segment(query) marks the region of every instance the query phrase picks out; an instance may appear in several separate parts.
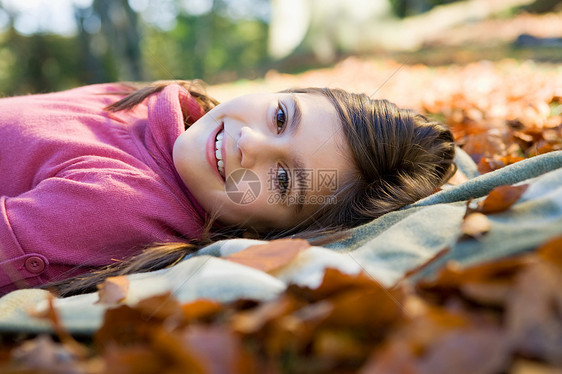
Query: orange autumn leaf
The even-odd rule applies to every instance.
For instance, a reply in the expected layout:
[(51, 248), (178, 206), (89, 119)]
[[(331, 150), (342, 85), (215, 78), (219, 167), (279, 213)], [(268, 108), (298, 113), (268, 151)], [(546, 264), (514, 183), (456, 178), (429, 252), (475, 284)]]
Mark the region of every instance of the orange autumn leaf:
[(148, 318), (153, 318), (161, 320), (164, 320), (172, 318), (178, 321), (182, 321), (184, 317), (184, 312), (180, 303), (171, 293), (168, 292), (163, 294), (157, 295), (143, 299), (134, 306), (135, 310), (136, 310), (143, 314)]
[(305, 239), (278, 239), (265, 244), (260, 244), (251, 246), (239, 252), (233, 254), (226, 257), (227, 260), (251, 267), (266, 272), (271, 272), (280, 268), (288, 264), (302, 251), (310, 247), (310, 244)]
[(111, 305), (120, 303), (124, 301), (127, 296), (129, 288), (129, 279), (125, 276), (118, 276), (116, 277), (110, 277), (106, 279), (100, 284), (97, 285), (98, 290), (98, 294), (99, 300), (96, 302), (98, 303)]
[(487, 262), (467, 268), (462, 268), (455, 262), (448, 262), (444, 268), (439, 272), (436, 279), (432, 280), (420, 280), (416, 285), (416, 289), (424, 296), (431, 295), (432, 299), (445, 300), (452, 295), (458, 295), (474, 303), (485, 305), (497, 305), (505, 302), (507, 296), (506, 292), (513, 283), (518, 273), (524, 268), (529, 265), (529, 260), (527, 257), (520, 256), (509, 258)]
[(289, 285), (287, 292), (305, 300), (311, 302), (328, 298), (350, 289), (367, 289), (379, 284), (376, 281), (363, 272), (356, 274), (348, 274), (333, 268), (326, 268), (322, 282), (317, 288), (302, 287), (295, 285)]
[(487, 157), (485, 157), (481, 159), (480, 160), (477, 164), (478, 171), (482, 174), (484, 174), (492, 171), (497, 170), (506, 166), (505, 162), (500, 159), (496, 159)]
[[(241, 337), (235, 333), (232, 329), (226, 326), (214, 325), (216, 326), (188, 326), (181, 335), (180, 340), (169, 343), (181, 343), (177, 345), (196, 357), (198, 362), (204, 370), (203, 373), (220, 373), (243, 374), (258, 372), (254, 358), (247, 354), (243, 346)], [(196, 362), (188, 362), (180, 372), (187, 373), (194, 373), (190, 366)], [(183, 355), (183, 351), (177, 350), (179, 360)], [(166, 337), (162, 336), (164, 342)]]
[(479, 203), (476, 210), (481, 213), (490, 214), (502, 212), (508, 209), (519, 200), (528, 187), (526, 183), (525, 185), (514, 186), (510, 185), (500, 186), (493, 189), (484, 200)]
[(403, 295), (401, 289), (389, 290), (380, 285), (375, 284), (371, 289), (350, 289), (335, 296), (329, 299), (333, 308), (322, 324), (340, 328), (360, 329), (367, 333), (375, 335), (384, 335), (385, 332), (400, 322), (407, 313), (403, 304)]
[(210, 318), (214, 316), (222, 310), (222, 305), (218, 302), (213, 300), (207, 299), (198, 299), (196, 300), (185, 304), (181, 306), (183, 313), (184, 317), (187, 321), (200, 320), (204, 320)]
[(324, 329), (320, 331), (315, 338), (312, 347), (314, 354), (322, 358), (328, 359), (351, 360), (360, 360), (369, 353), (369, 347), (363, 344), (354, 337), (352, 332), (347, 330)]
[[(170, 367), (177, 370), (174, 363), (170, 363), (169, 357), (162, 354), (149, 345), (139, 344), (124, 345), (118, 346), (112, 344), (110, 349), (104, 351), (102, 356), (106, 373), (159, 373), (168, 371), (171, 372)], [(191, 373), (197, 374), (203, 371), (192, 370)]]
[(560, 269), (562, 269), (562, 235), (551, 239), (546, 242), (540, 246), (537, 250), (538, 255), (545, 260), (555, 265)]
[(232, 326), (235, 331), (244, 334), (253, 334), (262, 331), (267, 324), (274, 320), (280, 319), (282, 316), (286, 315), (303, 306), (303, 303), (290, 295), (284, 295), (284, 296), (272, 301), (268, 303), (262, 304), (248, 311), (242, 311), (232, 318)]

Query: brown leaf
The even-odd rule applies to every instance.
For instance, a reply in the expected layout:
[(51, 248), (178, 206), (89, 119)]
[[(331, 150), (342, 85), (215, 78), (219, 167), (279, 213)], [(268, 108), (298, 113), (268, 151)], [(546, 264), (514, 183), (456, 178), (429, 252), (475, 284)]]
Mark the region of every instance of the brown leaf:
[(388, 290), (376, 283), (372, 288), (366, 289), (351, 289), (334, 296), (329, 300), (333, 305), (333, 309), (323, 323), (324, 326), (352, 329), (361, 329), (366, 333), (378, 338), (382, 336), (397, 323), (401, 322), (407, 312), (404, 307), (402, 291), (401, 289)]
[[(196, 346), (188, 343), (183, 335), (185, 335), (184, 331), (181, 333), (173, 331), (171, 332), (164, 328), (158, 328), (154, 330), (150, 344), (153, 352), (158, 352), (163, 359), (164, 357), (166, 365), (155, 372), (163, 372), (168, 371), (182, 373), (204, 374), (216, 372), (209, 370), (200, 352), (195, 352)], [(216, 360), (219, 362), (225, 358), (221, 357), (221, 360)]]
[(93, 337), (98, 349), (103, 352), (108, 345), (115, 344), (124, 345), (149, 341), (153, 330), (165, 322), (173, 326), (182, 326), (185, 322), (181, 305), (169, 294), (165, 294), (144, 299), (133, 307), (126, 305), (122, 305), (118, 307), (109, 309), (106, 311), (103, 324)]
[(363, 289), (373, 287), (373, 285), (378, 285), (378, 283), (365, 273), (361, 272), (356, 274), (350, 274), (344, 273), (337, 269), (331, 268), (326, 268), (322, 282), (316, 289), (294, 285), (289, 285), (287, 292), (310, 302), (322, 300), (349, 289)]
[(468, 214), (463, 220), (461, 227), (461, 232), (466, 235), (475, 238), (480, 238), (490, 230), (491, 226), (489, 219), (483, 214), (478, 212), (474, 212)]
[(222, 309), (222, 305), (218, 302), (213, 300), (203, 299), (198, 299), (194, 301), (182, 305), (181, 308), (186, 321), (203, 320), (208, 320), (212, 318), (218, 314)]
[(170, 367), (174, 364), (169, 362), (169, 357), (163, 355), (151, 346), (143, 343), (144, 344), (132, 344), (125, 346), (118, 346), (114, 344), (109, 344), (106, 346), (102, 356), (105, 364), (105, 369), (98, 372), (106, 374), (112, 374), (129, 373), (133, 374), (150, 373), (158, 373), (173, 372)]
[(231, 325), (235, 331), (245, 334), (255, 334), (263, 330), (267, 324), (276, 319), (278, 319), (303, 305), (302, 302), (296, 300), (295, 298), (288, 295), (283, 295), (278, 298), (269, 302), (264, 303), (251, 310), (239, 313), (233, 316)]
[(104, 352), (106, 349), (115, 344), (124, 345), (135, 343), (140, 344), (148, 339), (150, 329), (162, 321), (148, 318), (138, 311), (128, 305), (123, 305), (118, 307), (109, 309), (106, 311), (103, 324), (96, 332), (94, 336), (94, 341), (97, 348), (100, 352)]
[(508, 374), (562, 374), (562, 369), (536, 362), (531, 360), (518, 358), (514, 362), (511, 366), (510, 370)]
[[(181, 340), (181, 346), (190, 348), (189, 349), (204, 369), (204, 373), (222, 373), (243, 374), (256, 372), (257, 366), (253, 359), (244, 351), (240, 338), (228, 327), (216, 326), (205, 327), (201, 326), (190, 326), (182, 333)], [(189, 373), (193, 372), (187, 367), (182, 372)]]
[(253, 245), (241, 251), (226, 257), (227, 260), (248, 266), (266, 272), (272, 272), (288, 264), (302, 251), (310, 247), (310, 244), (305, 239), (278, 239), (265, 244)]
[(129, 281), (128, 277), (124, 276), (117, 276), (115, 277), (110, 277), (105, 279), (102, 283), (97, 285), (98, 291), (98, 295), (99, 299), (97, 303), (112, 305), (122, 303), (126, 298), (128, 293), (129, 287)]
[(267, 339), (267, 351), (270, 355), (279, 356), (289, 347), (293, 350), (298, 352), (306, 350), (319, 332), (319, 326), (329, 315), (333, 309), (332, 303), (325, 301), (320, 301), (315, 303), (305, 305), (291, 313), (282, 316), (275, 321), (271, 326), (270, 339)]
[(504, 161), (500, 159), (496, 159), (488, 157), (483, 157), (485, 158), (481, 158), (477, 164), (478, 171), (482, 174), (483, 174), (502, 168), (506, 166), (506, 165)]
[(416, 285), (416, 290), (424, 296), (426, 300), (431, 300), (438, 303), (444, 303), (452, 296), (459, 296), (467, 299), (472, 303), (481, 303), (484, 305), (498, 305), (502, 299), (508, 297), (508, 295), (501, 295), (502, 291), (508, 288), (513, 284), (515, 278), (519, 273), (523, 269), (531, 262), (530, 258), (525, 256), (517, 256), (488, 262), (465, 268), (460, 268), (457, 263), (450, 262), (442, 269), (434, 280), (428, 279), (422, 279)]
[(35, 317), (44, 319), (49, 321), (56, 335), (69, 351), (78, 357), (85, 357), (88, 353), (86, 347), (76, 341), (71, 334), (70, 334), (61, 321), (57, 311), (54, 305), (54, 296), (50, 293), (47, 298), (48, 308), (39, 312), (35, 311), (31, 311), (30, 314)]
[(544, 260), (553, 264), (562, 270), (562, 236), (560, 236), (549, 240), (540, 246), (537, 250), (538, 255)]
[(512, 285), (510, 281), (491, 281), (480, 283), (471, 282), (467, 281), (460, 285), (459, 289), (461, 293), (465, 298), (482, 305), (497, 307), (503, 307), (507, 301)]
[(560, 316), (562, 312), (562, 273), (558, 267), (546, 261), (535, 261), (520, 272), (508, 301), (506, 309), (506, 326), (510, 340), (516, 352), (526, 357), (533, 358), (555, 365), (562, 365), (562, 320)]
[(506, 146), (500, 134), (494, 131), (488, 131), (486, 132), (467, 136), (463, 148), (468, 154), (470, 154), (477, 163), (484, 157), (490, 157), (494, 155), (503, 155), (505, 152)]
[(353, 330), (349, 329), (321, 329), (315, 336), (312, 345), (313, 354), (325, 360), (350, 361), (359, 361), (368, 355), (371, 347), (370, 347), (359, 340)]
[(184, 312), (181, 305), (171, 293), (165, 293), (165, 294), (148, 297), (138, 302), (134, 307), (138, 311), (148, 318), (155, 319), (164, 320), (172, 318), (178, 321), (183, 320)]
[(380, 349), (374, 352), (363, 367), (359, 370), (358, 374), (418, 374), (419, 372), (416, 368), (416, 359), (408, 342), (404, 338), (403, 340), (395, 339), (387, 343)]
[(493, 189), (484, 200), (480, 202), (476, 211), (486, 214), (490, 214), (502, 212), (508, 209), (519, 200), (523, 193), (528, 189), (529, 185), (525, 184), (525, 185), (514, 186), (510, 185), (500, 186)]
[(508, 364), (510, 360), (509, 344), (507, 343), (502, 331), (497, 327), (484, 325), (480, 326), (473, 325), (463, 329), (452, 329), (426, 347), (424, 355), (416, 366), (420, 373), (432, 374), (437, 373), (474, 374), (501, 373)]
[[(27, 341), (17, 348), (13, 350), (12, 355), (13, 359), (27, 369), (30, 369), (36, 372), (80, 373), (81, 371), (78, 365), (77, 357), (62, 344), (54, 342), (49, 335), (41, 335), (31, 340)], [(22, 370), (16, 372), (26, 372)]]
[(405, 279), (421, 271), (426, 268), (433, 263), (438, 260), (443, 256), (450, 252), (450, 248), (445, 248), (439, 251), (429, 259), (423, 263), (414, 268), (407, 271), (403, 277), (398, 283), (404, 279)]

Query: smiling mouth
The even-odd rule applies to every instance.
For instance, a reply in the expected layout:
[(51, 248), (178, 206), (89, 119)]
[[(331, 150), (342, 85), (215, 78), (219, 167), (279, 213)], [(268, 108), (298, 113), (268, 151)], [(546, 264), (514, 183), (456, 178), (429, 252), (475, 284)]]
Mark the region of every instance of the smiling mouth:
[(222, 147), (224, 136), (224, 128), (219, 131), (215, 137), (215, 154), (217, 161), (217, 169), (224, 181), (225, 178), (225, 173), (223, 157), (222, 152)]

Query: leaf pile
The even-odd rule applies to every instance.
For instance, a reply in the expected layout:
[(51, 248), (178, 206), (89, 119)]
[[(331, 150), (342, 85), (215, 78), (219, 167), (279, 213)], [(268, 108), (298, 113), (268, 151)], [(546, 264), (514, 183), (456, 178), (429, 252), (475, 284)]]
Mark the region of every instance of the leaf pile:
[(453, 132), (456, 142), (473, 158), (481, 172), (485, 173), (532, 156), (562, 149), (562, 85), (555, 81), (553, 85), (543, 81), (544, 77), (538, 77), (523, 69), (512, 73), (509, 79), (501, 79), (491, 66), (480, 63), (467, 67), (465, 73), (443, 85), (438, 97), (427, 97), (423, 104), (428, 113), (440, 114)]
[[(414, 285), (404, 281), (392, 289), (386, 289), (365, 273), (350, 275), (328, 268), (320, 286), (314, 289), (293, 285), (275, 299), (265, 302), (242, 300), (227, 304), (201, 299), (182, 305), (169, 294), (145, 299), (134, 306), (120, 305), (107, 311), (103, 325), (97, 332), (91, 345), (78, 344), (62, 330), (53, 309), (47, 316), (56, 324), (60, 342), (41, 335), (12, 350), (9, 361), (0, 362), (0, 371), (4, 373), (41, 372), (128, 373), (336, 373), (519, 373), (531, 370), (541, 373), (554, 373), (562, 364), (562, 237), (548, 242), (532, 253), (462, 269), (453, 263), (447, 265), (435, 279), (421, 281)], [(121, 282), (110, 280), (114, 288)]]

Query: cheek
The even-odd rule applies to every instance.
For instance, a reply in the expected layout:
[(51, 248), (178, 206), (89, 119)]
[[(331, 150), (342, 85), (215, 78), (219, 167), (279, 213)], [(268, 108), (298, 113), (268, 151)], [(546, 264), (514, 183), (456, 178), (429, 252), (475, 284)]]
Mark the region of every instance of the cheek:
[(188, 171), (187, 170), (189, 165), (187, 161), (188, 156), (187, 151), (188, 147), (187, 146), (188, 141), (185, 131), (177, 138), (174, 144), (172, 152), (172, 157), (174, 165), (178, 173), (185, 182)]

